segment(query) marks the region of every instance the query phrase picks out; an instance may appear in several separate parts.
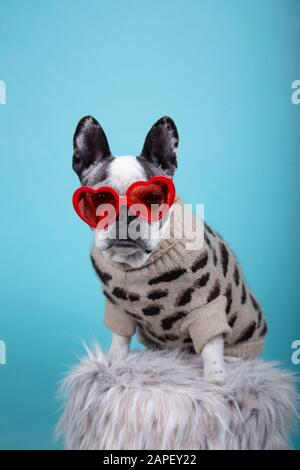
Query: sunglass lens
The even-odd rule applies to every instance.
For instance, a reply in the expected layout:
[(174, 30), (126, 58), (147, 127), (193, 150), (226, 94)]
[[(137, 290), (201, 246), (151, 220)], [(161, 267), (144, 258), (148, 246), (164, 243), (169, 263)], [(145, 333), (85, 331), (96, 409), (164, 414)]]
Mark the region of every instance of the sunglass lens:
[(157, 220), (161, 217), (163, 209), (165, 212), (166, 205), (168, 208), (169, 196), (169, 189), (167, 184), (161, 181), (156, 181), (147, 185), (138, 185), (134, 187), (131, 191), (130, 196), (130, 206), (133, 211), (138, 215), (151, 220)]
[(78, 202), (78, 207), (80, 212), (90, 225), (95, 228), (102, 228), (108, 224), (115, 215), (116, 207), (117, 202), (115, 196), (108, 191), (90, 192), (92, 191), (85, 191), (80, 194)]

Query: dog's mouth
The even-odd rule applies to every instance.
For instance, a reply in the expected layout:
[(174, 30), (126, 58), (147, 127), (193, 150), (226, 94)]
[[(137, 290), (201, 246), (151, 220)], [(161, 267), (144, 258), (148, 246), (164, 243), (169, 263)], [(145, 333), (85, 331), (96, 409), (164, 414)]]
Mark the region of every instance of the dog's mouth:
[(136, 241), (129, 239), (116, 239), (114, 240), (110, 240), (110, 242), (107, 248), (107, 250), (112, 248), (121, 249), (127, 249), (131, 251), (134, 250), (142, 250), (149, 254), (153, 251), (149, 250), (146, 246), (145, 242), (142, 241), (144, 240), (136, 240)]
[(122, 248), (137, 248), (139, 247), (138, 244), (133, 241), (129, 240), (115, 240), (111, 245), (111, 247)]

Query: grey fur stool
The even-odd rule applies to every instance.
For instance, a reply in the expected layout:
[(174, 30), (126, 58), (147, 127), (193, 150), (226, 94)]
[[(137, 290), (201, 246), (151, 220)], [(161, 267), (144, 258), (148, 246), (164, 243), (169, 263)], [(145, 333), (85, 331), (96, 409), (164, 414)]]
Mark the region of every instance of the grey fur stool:
[(66, 449), (148, 449), (180, 450), (197, 449), (284, 449), (289, 447), (288, 438), (295, 415), (296, 393), (292, 374), (278, 369), (275, 365), (257, 360), (227, 362), (227, 379), (224, 387), (206, 383), (203, 379), (198, 357), (178, 351), (161, 351), (155, 350), (133, 351), (125, 358), (110, 366), (101, 350), (96, 347), (93, 353), (87, 349), (87, 356), (71, 372), (66, 378), (61, 389), (65, 402), (65, 407), (63, 415), (58, 426), (58, 435), (64, 438)]

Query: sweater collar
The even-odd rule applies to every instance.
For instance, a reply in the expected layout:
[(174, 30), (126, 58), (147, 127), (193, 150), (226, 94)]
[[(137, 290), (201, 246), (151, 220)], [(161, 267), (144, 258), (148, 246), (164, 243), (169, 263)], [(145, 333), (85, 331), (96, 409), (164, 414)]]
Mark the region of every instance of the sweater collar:
[(194, 235), (193, 231), (195, 216), (190, 209), (184, 213), (185, 224), (183, 224), (183, 202), (178, 198), (170, 214), (168, 225), (165, 230), (163, 238), (160, 241), (156, 249), (151, 254), (143, 266), (139, 268), (134, 268), (124, 263), (120, 263), (112, 262), (114, 268), (123, 271), (136, 271), (140, 270), (156, 261), (174, 248), (178, 253), (182, 255), (185, 249), (185, 245), (188, 240), (192, 240)]

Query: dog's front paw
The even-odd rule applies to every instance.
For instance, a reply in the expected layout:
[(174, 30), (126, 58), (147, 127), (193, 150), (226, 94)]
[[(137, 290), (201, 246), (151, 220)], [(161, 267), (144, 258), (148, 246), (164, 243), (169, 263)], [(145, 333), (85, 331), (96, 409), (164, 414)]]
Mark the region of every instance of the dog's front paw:
[(128, 352), (127, 350), (122, 350), (110, 349), (106, 357), (107, 360), (110, 365), (115, 363), (124, 358), (127, 356)]
[(204, 364), (204, 378), (207, 382), (219, 385), (223, 385), (225, 383), (226, 377), (226, 373), (225, 369), (224, 364), (223, 362), (215, 361), (214, 362), (206, 364)]

